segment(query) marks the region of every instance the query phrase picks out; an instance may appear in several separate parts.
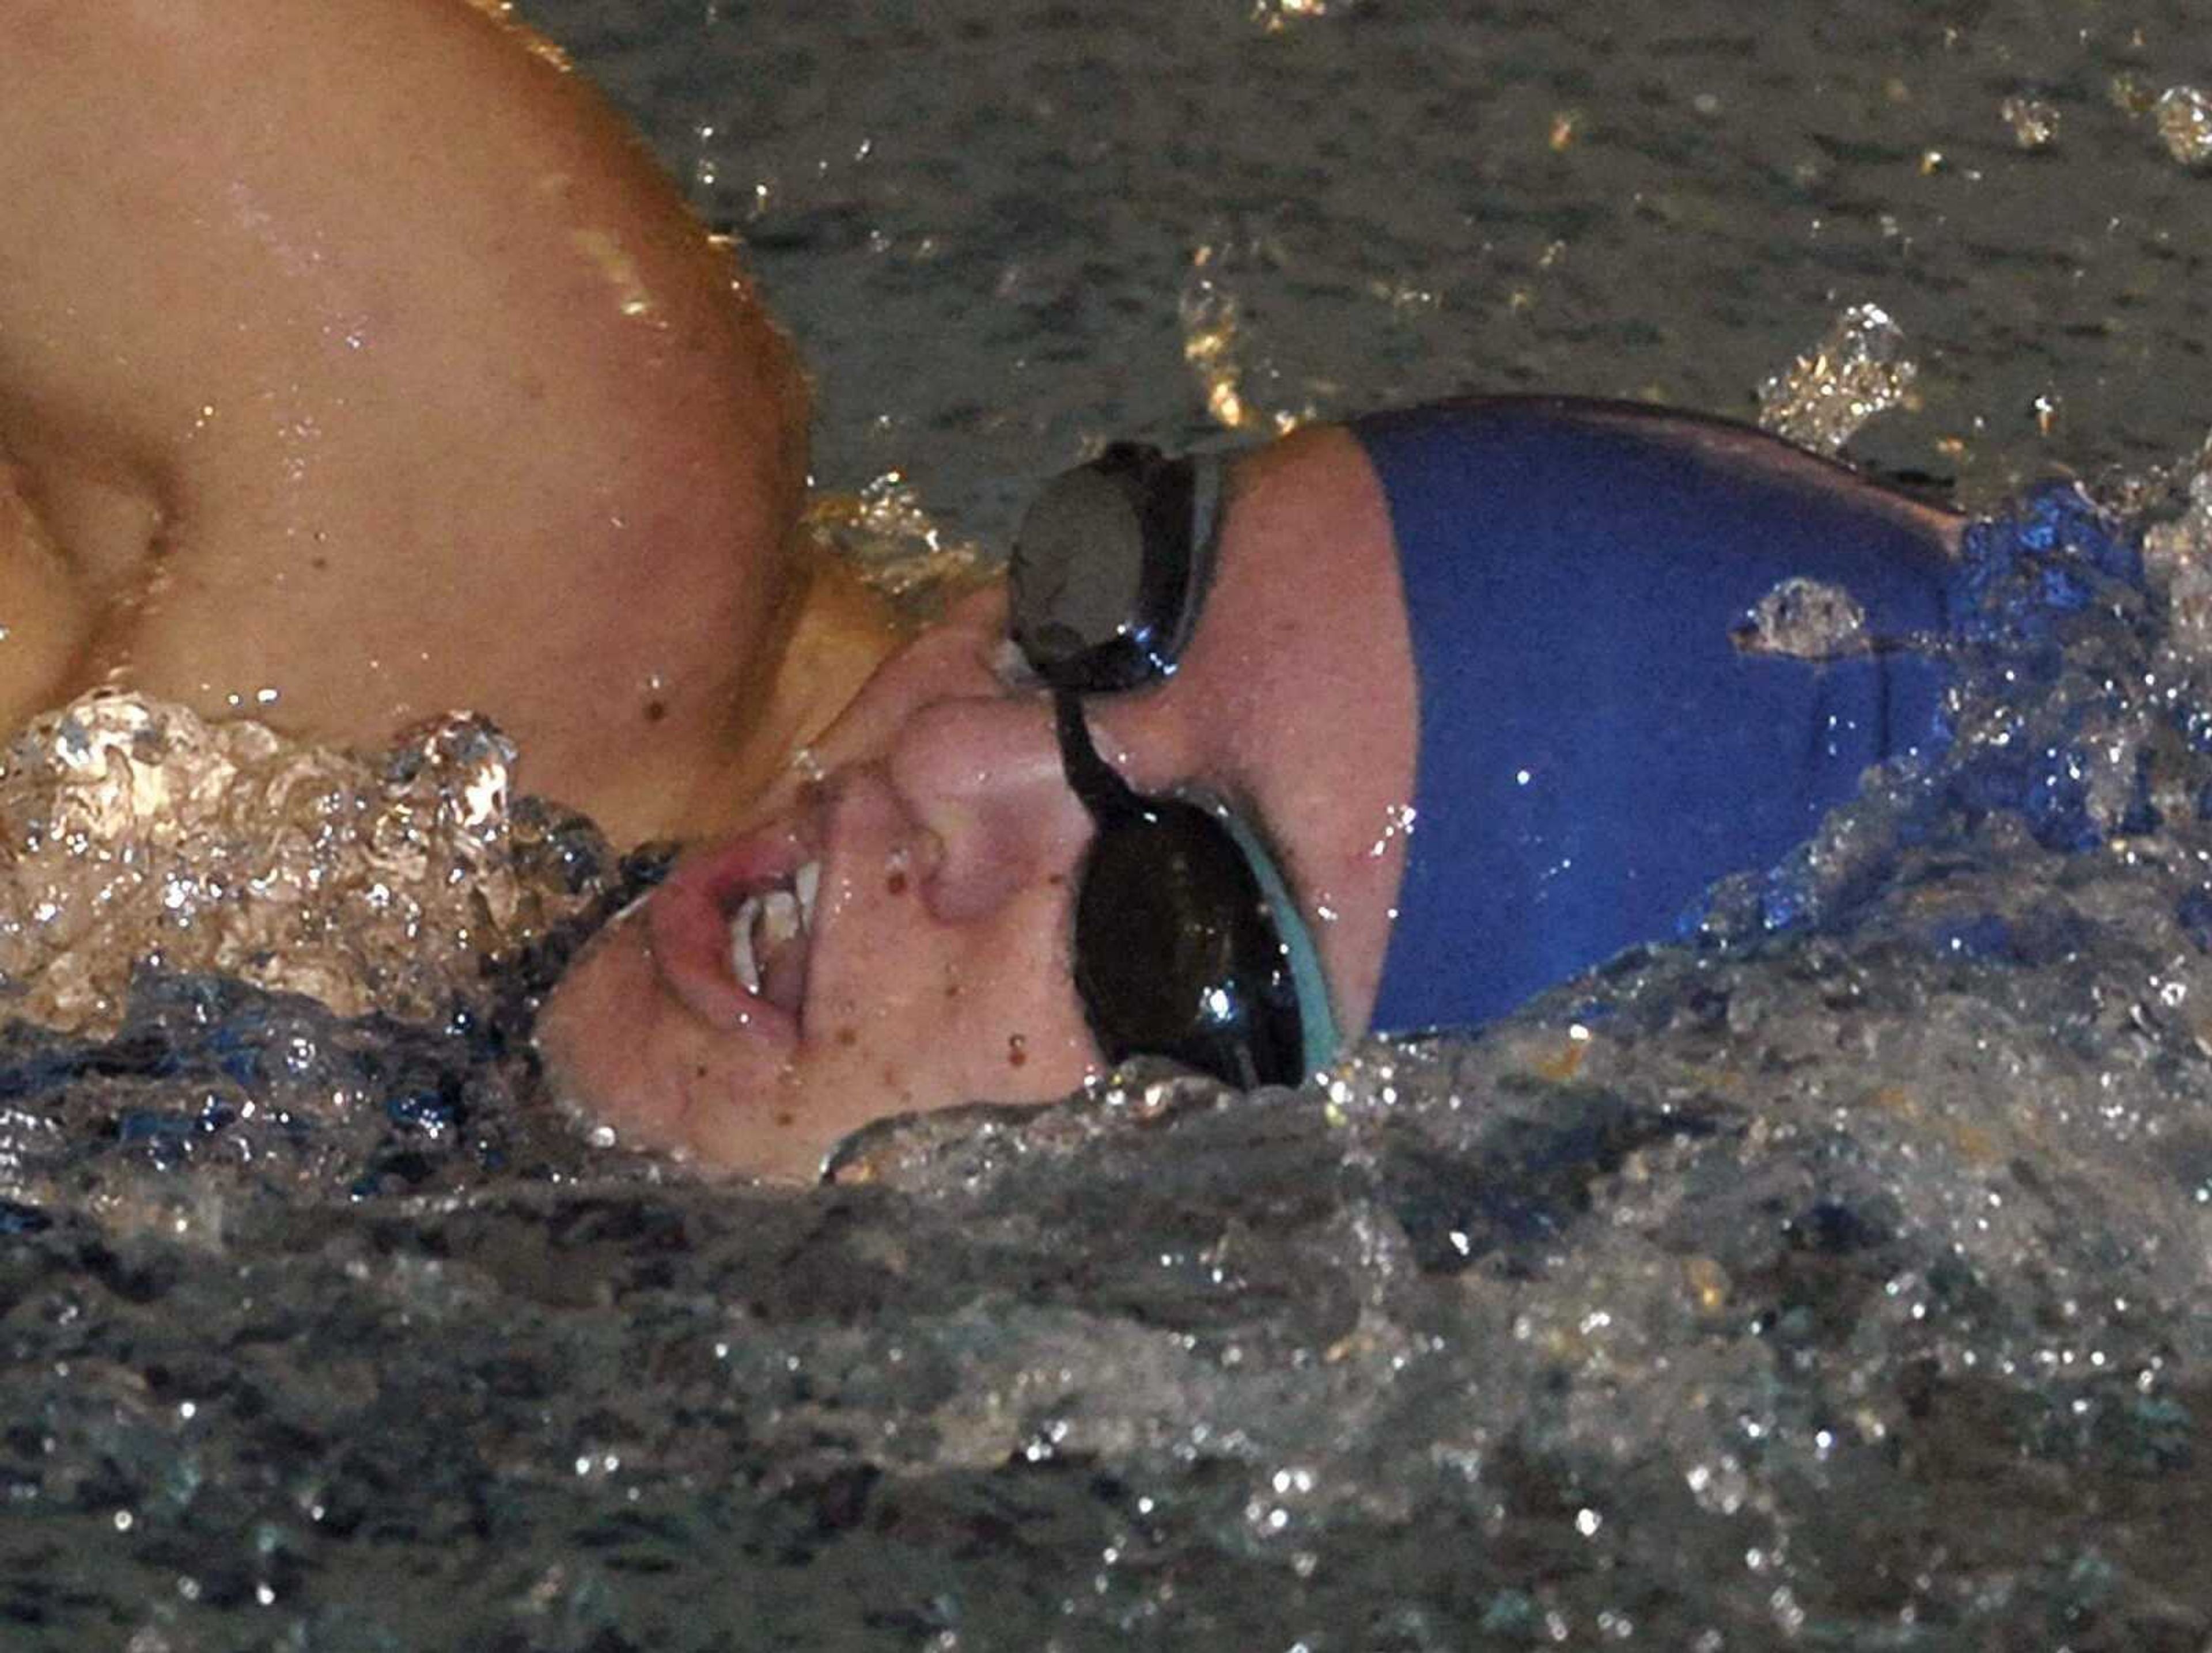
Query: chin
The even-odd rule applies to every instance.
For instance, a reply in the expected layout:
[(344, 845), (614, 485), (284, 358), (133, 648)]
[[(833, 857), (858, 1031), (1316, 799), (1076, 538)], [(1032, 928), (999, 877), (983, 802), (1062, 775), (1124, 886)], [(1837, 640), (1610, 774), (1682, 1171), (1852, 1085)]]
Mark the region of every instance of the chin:
[(788, 1058), (749, 1048), (744, 1029), (711, 1028), (668, 992), (654, 966), (642, 926), (634, 915), (609, 927), (565, 975), (539, 1015), (533, 1037), (554, 1100), (590, 1127), (607, 1127), (623, 1146), (668, 1152), (707, 1169), (779, 1181), (812, 1182), (831, 1147), (860, 1121), (831, 1122), (801, 1107), (799, 1074)]

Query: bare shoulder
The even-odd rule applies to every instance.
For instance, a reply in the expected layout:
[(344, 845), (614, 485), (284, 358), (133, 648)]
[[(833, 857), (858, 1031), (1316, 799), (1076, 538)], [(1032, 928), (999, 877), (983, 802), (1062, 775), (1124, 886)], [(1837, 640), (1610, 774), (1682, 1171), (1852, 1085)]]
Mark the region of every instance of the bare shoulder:
[(442, 0), (0, 0), (0, 450), (88, 619), (69, 659), (78, 680), (118, 679), (218, 714), (245, 706), (324, 738), (380, 740), (399, 722), (465, 705), (499, 718), (538, 760), (528, 779), (588, 806), (609, 795), (696, 761), (711, 728), (724, 738), (787, 602), (788, 538), (805, 480), (805, 394), (794, 356), (724, 247), (711, 240), (639, 142), (558, 53), (493, 5)]

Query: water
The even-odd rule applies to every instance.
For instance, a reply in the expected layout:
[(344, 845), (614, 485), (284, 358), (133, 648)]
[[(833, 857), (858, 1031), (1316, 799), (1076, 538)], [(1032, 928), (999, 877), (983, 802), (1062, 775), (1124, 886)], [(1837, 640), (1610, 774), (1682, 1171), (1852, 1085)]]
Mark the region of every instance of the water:
[[(1326, 1089), (1243, 1099), (1152, 1074), (1050, 1109), (941, 1115), (869, 1132), (810, 1194), (708, 1188), (591, 1145), (533, 1102), (519, 1046), (530, 996), (588, 918), (635, 884), (558, 823), (518, 839), (562, 898), (521, 914), (522, 967), (412, 981), (392, 1015), (343, 1020), (275, 980), (144, 975), (114, 1037), (17, 1029), (0, 1039), (1, 1644), (27, 1649), (1218, 1648), (2201, 1648), (2212, 1624), (2195, 1537), (2212, 1488), (2197, 1457), (2212, 1316), (2212, 836), (2206, 824), (2212, 479), (2186, 489), (2204, 423), (2204, 178), (2160, 137), (2159, 94), (2211, 78), (2179, 6), (1859, 7), (1806, 19), (1691, 4), (1647, 19), (1399, 3), (550, 8), (544, 17), (636, 110), (711, 213), (739, 229), (822, 376), (821, 478), (913, 543), (999, 542), (1030, 482), (1109, 432), (1176, 441), (1470, 386), (1643, 392), (1741, 415), (1854, 304), (1878, 304), (1918, 373), (1846, 451), (1986, 504), (2069, 467), (2152, 526), (2145, 576), (2069, 489), (2036, 495), (2027, 558), (1990, 562), (1984, 641), (1953, 765), (1892, 778), (1790, 863), (1717, 891), (1699, 945), (1633, 954), (1480, 1038), (1369, 1048)], [(501, 871), (510, 841), (373, 766), (345, 785), (465, 836)], [(2018, 98), (2044, 105), (2051, 136), (2024, 145)]]
[[(1091, 7), (1030, 0), (570, 3), (542, 14), (646, 130), (713, 217), (749, 237), (755, 264), (820, 377), (819, 471), (842, 487), (900, 470), (957, 528), (1001, 544), (1032, 483), (1097, 439), (1136, 432), (1167, 442), (1216, 428), (1186, 346), (1192, 304), (1228, 300), (1239, 324), (1231, 348), (1249, 417), (1360, 409), (1475, 388), (1642, 395), (1751, 417), (1758, 388), (1857, 303), (1884, 307), (1921, 367), (1917, 410), (1879, 422), (1856, 452), (1884, 467), (1956, 477), (1971, 501), (1992, 502), (2061, 463), (2087, 473), (2166, 463), (2203, 435), (2206, 339), (2212, 337), (2201, 220), (2206, 174), (2172, 157), (2158, 130), (2162, 92), (2212, 82), (2195, 7), (2025, 1), (1947, 9), (1884, 3), (1802, 14), (1705, 0), (1653, 9), (1334, 0), (1322, 9), (1218, 0)], [(2050, 142), (2023, 149), (2005, 104), (2027, 96), (2056, 116)]]

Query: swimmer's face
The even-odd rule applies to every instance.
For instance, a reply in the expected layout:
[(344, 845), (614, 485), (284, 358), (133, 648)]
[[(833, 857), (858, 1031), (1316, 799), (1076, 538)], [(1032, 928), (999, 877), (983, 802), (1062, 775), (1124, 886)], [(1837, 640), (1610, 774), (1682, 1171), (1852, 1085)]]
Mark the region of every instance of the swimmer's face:
[[(969, 1102), (1047, 1099), (1104, 1071), (1070, 974), (1073, 903), (1093, 826), (1065, 781), (1048, 696), (1006, 688), (992, 670), (1006, 625), (1002, 593), (980, 593), (884, 665), (816, 751), (821, 776), (785, 787), (757, 830), (690, 851), (648, 902), (610, 928), (560, 987), (540, 1025), (554, 1086), (632, 1142), (690, 1150), (704, 1161), (757, 1175), (811, 1177), (836, 1139), (876, 1117)], [(1197, 790), (1231, 804), (1273, 842), (1319, 951), (1346, 1033), (1364, 1028), (1381, 968), (1403, 842), (1389, 825), (1411, 791), (1415, 732), (1413, 674), (1382, 499), (1357, 447), (1340, 432), (1311, 432), (1243, 461), (1234, 471), (1217, 579), (1179, 672), (1163, 685), (1085, 702), (1098, 750), (1142, 791)], [(730, 925), (750, 897), (757, 992), (731, 963)]]

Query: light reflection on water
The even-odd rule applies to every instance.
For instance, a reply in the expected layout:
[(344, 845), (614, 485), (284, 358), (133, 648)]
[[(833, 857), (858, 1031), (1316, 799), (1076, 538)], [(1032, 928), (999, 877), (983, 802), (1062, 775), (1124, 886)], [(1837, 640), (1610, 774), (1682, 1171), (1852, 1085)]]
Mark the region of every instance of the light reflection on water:
[[(1784, 871), (1722, 891), (1703, 946), (1637, 956), (1480, 1039), (1371, 1048), (1314, 1093), (1244, 1100), (1144, 1078), (1039, 1115), (997, 1109), (872, 1132), (811, 1195), (698, 1188), (587, 1146), (527, 1101), (521, 978), (463, 993), (429, 1023), (349, 1022), (234, 981), (148, 981), (118, 1038), (0, 1037), (0, 1308), (11, 1406), (0, 1439), (0, 1614), (25, 1648), (1233, 1647), (2201, 1645), (2212, 1625), (2197, 1553), (2212, 1180), (2203, 546), (2212, 497), (2154, 477), (2133, 490), (2171, 605), (2057, 553), (2070, 614), (1996, 593), (2007, 649), (1960, 709), (1962, 763), (1876, 793)], [(1905, 331), (1918, 402), (1876, 419), (1850, 451), (1990, 500), (2057, 462), (2148, 473), (2203, 435), (2203, 189), (2150, 124), (2158, 90), (2191, 74), (2181, 7), (1986, 9), (1971, 26), (1887, 4), (1799, 21), (1711, 4), (1481, 15), (1437, 3), (1095, 8), (1013, 3), (723, 4), (552, 6), (553, 31), (639, 105), (710, 211), (740, 231), (823, 376), (822, 479), (849, 489), (896, 470), (951, 543), (998, 540), (1028, 485), (1103, 435), (1216, 435), (1185, 319), (1196, 249), (1235, 318), (1236, 395), (1266, 418), (1480, 387), (1642, 393), (1736, 414), (1849, 304), (1878, 302)], [(2023, 149), (2017, 97), (2056, 112), (2055, 137)]]

